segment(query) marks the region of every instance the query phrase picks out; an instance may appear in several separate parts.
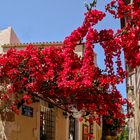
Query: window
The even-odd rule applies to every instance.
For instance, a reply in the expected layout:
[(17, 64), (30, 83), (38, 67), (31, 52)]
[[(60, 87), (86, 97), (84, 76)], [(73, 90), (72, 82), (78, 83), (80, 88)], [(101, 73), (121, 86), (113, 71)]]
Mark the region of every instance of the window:
[(83, 133), (82, 131), (83, 136), (82, 140), (88, 140), (88, 125), (84, 124), (83, 125)]
[(55, 116), (53, 111), (51, 110), (49, 110), (45, 109), (45, 111), (41, 111), (40, 114), (40, 140), (55, 140)]
[(69, 118), (69, 140), (75, 140), (75, 120), (72, 116), (70, 117)]
[[(92, 134), (93, 136), (94, 132), (94, 127), (93, 123), (91, 124), (90, 125), (90, 134)], [(93, 140), (93, 138), (91, 138), (88, 140)]]

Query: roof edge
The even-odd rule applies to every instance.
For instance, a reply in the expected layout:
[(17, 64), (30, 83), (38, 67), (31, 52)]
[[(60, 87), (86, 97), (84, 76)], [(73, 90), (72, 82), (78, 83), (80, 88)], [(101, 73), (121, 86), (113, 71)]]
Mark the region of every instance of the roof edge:
[(9, 44), (5, 44), (0, 47), (6, 48), (10, 48), (8, 47), (14, 48), (19, 47), (23, 46), (21, 47), (25, 47), (31, 44), (37, 46), (62, 46), (63, 42), (59, 41), (61, 42), (58, 41), (56, 42), (39, 42), (25, 43), (19, 43)]

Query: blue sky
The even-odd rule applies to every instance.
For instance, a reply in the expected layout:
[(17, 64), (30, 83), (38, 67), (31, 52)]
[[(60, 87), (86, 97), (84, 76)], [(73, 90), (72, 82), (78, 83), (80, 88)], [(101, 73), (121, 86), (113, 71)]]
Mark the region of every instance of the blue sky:
[[(81, 25), (84, 17), (84, 13), (86, 10), (84, 6), (84, 0), (1, 0), (0, 3), (1, 7), (0, 8), (1, 17), (0, 15), (0, 30), (1, 30), (8, 27), (9, 26), (13, 27), (14, 30), (22, 43), (25, 42), (42, 42), (59, 41), (63, 41), (65, 37), (71, 33), (74, 29)], [(97, 26), (96, 27), (98, 30), (106, 28), (112, 28), (115, 30), (119, 28), (120, 24), (119, 20), (114, 20), (111, 15), (107, 14), (107, 17)], [(104, 66), (103, 58), (104, 58), (103, 52), (101, 48), (100, 47), (96, 47), (96, 51), (98, 54), (98, 65), (103, 68)], [(109, 2), (109, 0), (98, 0), (97, 7), (97, 9), (100, 9), (104, 11), (105, 4)], [(125, 91), (126, 93), (124, 84), (118, 87), (124, 96)], [(87, 0), (88, 3), (92, 0)]]

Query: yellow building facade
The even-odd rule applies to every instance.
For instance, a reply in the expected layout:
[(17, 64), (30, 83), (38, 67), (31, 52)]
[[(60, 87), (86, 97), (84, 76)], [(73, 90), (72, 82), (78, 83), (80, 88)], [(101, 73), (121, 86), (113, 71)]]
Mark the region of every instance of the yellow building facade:
[[(58, 107), (52, 103), (50, 103), (42, 99), (38, 99), (38, 102), (34, 103), (30, 105), (22, 105), (19, 112), (19, 116), (13, 113), (9, 113), (5, 115), (2, 115), (0, 121), (0, 140), (101, 140), (102, 128), (102, 127), (95, 123), (91, 125), (85, 122), (81, 123), (78, 118), (75, 118), (64, 110)], [(0, 49), (1, 53), (5, 53), (8, 49), (12, 48), (16, 48), (18, 50), (25, 49), (25, 47), (29, 44), (20, 44), (19, 41), (15, 35), (15, 33), (13, 33), (12, 42), (8, 42), (7, 41), (8, 45), (3, 45), (7, 43), (5, 41), (2, 45), (1, 43)], [(31, 43), (34, 45), (38, 47), (43, 47), (56, 46), (60, 46), (63, 44), (60, 42), (55, 42), (47, 43), (49, 42), (45, 43)], [(84, 50), (84, 44), (80, 44), (75, 48), (75, 52), (80, 56), (83, 56)], [(94, 138), (90, 138), (89, 139), (88, 134), (93, 132)], [(17, 44), (16, 45), (16, 40), (18, 40)], [(13, 31), (9, 30), (10, 32)]]
[[(22, 109), (21, 107), (19, 115), (13, 114), (15, 113), (11, 114), (10, 115), (8, 120), (4, 118), (3, 120), (4, 128), (5, 140), (101, 140), (101, 136), (102, 132), (101, 128), (98, 124), (94, 123), (91, 129), (91, 125), (87, 123), (81, 123), (78, 119), (72, 118), (73, 120), (72, 127), (71, 128), (70, 126), (71, 124), (70, 120), (71, 116), (67, 115), (64, 114), (64, 110), (57, 108), (59, 107), (48, 108), (48, 103), (46, 102), (42, 104), (42, 102), (38, 102), (40, 103), (34, 103), (29, 106), (33, 109), (33, 116), (30, 116), (31, 111), (28, 115), (22, 114)], [(88, 135), (91, 131), (92, 128), (92, 132), (94, 136), (94, 138), (89, 139)], [(43, 136), (41, 132), (43, 130), (42, 127), (42, 123), (43, 121), (44, 132), (45, 132)], [(70, 128), (74, 129), (73, 130), (72, 137), (70, 134)], [(42, 122), (41, 118), (42, 120), (42, 115), (43, 113), (46, 115)], [(30, 110), (25, 110), (27, 111), (26, 113)]]

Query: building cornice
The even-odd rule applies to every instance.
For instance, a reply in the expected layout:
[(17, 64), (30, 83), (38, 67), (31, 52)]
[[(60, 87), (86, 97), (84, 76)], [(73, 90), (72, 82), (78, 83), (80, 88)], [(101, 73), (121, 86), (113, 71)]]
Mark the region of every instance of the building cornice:
[(63, 42), (35, 42), (31, 43), (24, 43), (10, 44), (5, 44), (0, 47), (7, 48), (12, 48), (25, 47), (32, 44), (32, 45), (40, 47), (53, 46), (62, 46)]

